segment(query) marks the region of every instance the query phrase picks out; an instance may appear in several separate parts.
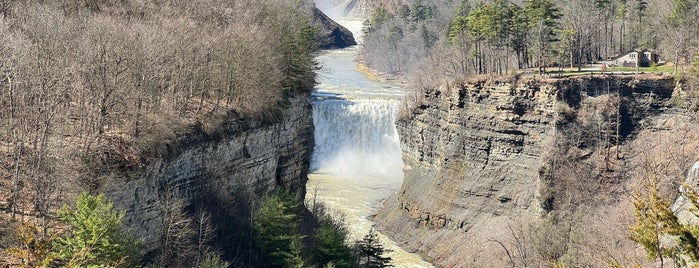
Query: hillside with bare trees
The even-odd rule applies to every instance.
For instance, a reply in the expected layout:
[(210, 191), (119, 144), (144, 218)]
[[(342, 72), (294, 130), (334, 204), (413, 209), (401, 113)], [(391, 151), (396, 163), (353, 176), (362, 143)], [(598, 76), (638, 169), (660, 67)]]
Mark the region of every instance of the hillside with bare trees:
[[(109, 174), (121, 174), (139, 170), (167, 153), (166, 145), (191, 132), (216, 133), (224, 122), (234, 121), (276, 122), (290, 105), (289, 98), (308, 95), (313, 88), (316, 68), (312, 55), (317, 29), (310, 25), (312, 5), (290, 0), (254, 1), (114, 1), (108, 0), (42, 1), (26, 0), (22, 1), (0, 1), (0, 211), (3, 220), (31, 219), (46, 233), (55, 223), (56, 211), (82, 191), (99, 192)], [(2, 224), (0, 248), (5, 248), (15, 235), (9, 224)]]

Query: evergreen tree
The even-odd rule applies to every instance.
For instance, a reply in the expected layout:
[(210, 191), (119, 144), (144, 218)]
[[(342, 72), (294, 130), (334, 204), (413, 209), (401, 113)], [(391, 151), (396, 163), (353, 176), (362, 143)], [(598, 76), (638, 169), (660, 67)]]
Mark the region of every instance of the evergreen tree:
[(341, 268), (346, 267), (353, 267), (356, 262), (351, 249), (345, 244), (348, 236), (348, 232), (341, 221), (332, 219), (330, 216), (323, 215), (319, 221), (319, 227), (315, 230), (314, 238), (316, 242), (315, 251), (315, 257), (320, 265), (324, 267), (331, 264), (335, 267)]
[(449, 36), (452, 43), (456, 43), (467, 33), (468, 27), (468, 16), (470, 12), (471, 7), (468, 1), (462, 0), (461, 4), (457, 8), (456, 17), (452, 20), (449, 32)]
[(385, 257), (384, 254), (392, 251), (389, 249), (385, 249), (379, 238), (375, 230), (372, 228), (367, 235), (365, 235), (363, 239), (356, 242), (357, 251), (358, 251), (359, 266), (369, 268), (393, 267), (391, 257)]
[[(651, 175), (643, 186), (645, 191), (635, 193), (633, 202), (637, 221), (636, 225), (631, 227), (630, 238), (644, 247), (649, 260), (659, 259), (661, 268), (667, 258), (671, 258), (680, 263), (684, 263), (686, 259), (696, 262), (699, 258), (699, 243), (697, 239), (699, 236), (699, 227), (681, 223), (677, 217), (671, 209), (671, 204), (666, 198), (662, 196), (659, 190), (657, 176)], [(692, 211), (696, 214), (698, 196), (695, 190), (685, 186), (685, 195), (694, 207)], [(672, 237), (676, 238), (676, 243), (672, 244), (663, 241), (663, 237)]]
[(63, 236), (58, 238), (54, 248), (58, 253), (60, 259), (65, 262), (65, 267), (128, 267), (136, 259), (139, 248), (139, 242), (130, 234), (122, 229), (121, 222), (126, 213), (115, 211), (111, 202), (102, 194), (95, 196), (83, 193), (78, 198), (74, 206), (64, 206), (58, 213), (59, 218), (68, 224), (69, 228)]
[(303, 262), (301, 258), (301, 242), (303, 238), (299, 233), (299, 228), (301, 221), (298, 198), (293, 194), (288, 191), (280, 191), (263, 197), (260, 207), (253, 213), (253, 224), (255, 239), (261, 251), (267, 255), (266, 264), (271, 267), (299, 267), (303, 266)]
[(558, 19), (562, 16), (556, 4), (551, 0), (530, 0), (526, 2), (524, 9), (528, 19), (531, 39), (533, 51), (536, 56), (537, 64), (540, 74), (543, 70), (544, 60), (552, 45), (552, 43), (558, 41), (558, 38), (557, 34), (559, 29), (558, 24)]
[(204, 260), (197, 266), (200, 268), (225, 268), (230, 266), (230, 263), (227, 262), (222, 260), (219, 255), (215, 254), (208, 254)]

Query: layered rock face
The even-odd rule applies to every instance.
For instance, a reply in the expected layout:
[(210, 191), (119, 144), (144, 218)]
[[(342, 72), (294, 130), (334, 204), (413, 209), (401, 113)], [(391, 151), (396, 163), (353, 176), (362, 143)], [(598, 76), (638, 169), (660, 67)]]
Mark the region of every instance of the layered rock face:
[(218, 206), (232, 206), (239, 202), (254, 199), (277, 188), (304, 189), (307, 177), (313, 134), (311, 107), (307, 96), (292, 98), (290, 108), (283, 109), (280, 120), (274, 122), (256, 121), (238, 121), (228, 122), (217, 134), (194, 133), (168, 145), (166, 157), (155, 162), (142, 172), (111, 180), (103, 189), (112, 201), (126, 211), (125, 223), (134, 229), (136, 236), (144, 239), (146, 250), (150, 251), (158, 248), (164, 214), (167, 203), (177, 199), (185, 201), (187, 207), (194, 201), (214, 194), (222, 204), (214, 204)]
[[(581, 109), (587, 99), (618, 92), (629, 102), (625, 106), (634, 108), (624, 110), (623, 121), (626, 136), (632, 136), (642, 119), (667, 109), (675, 81), (668, 77), (602, 77), (582, 77), (553, 80), (538, 80), (511, 82), (479, 82), (443, 86), (428, 93), (420, 104), (397, 123), (405, 167), (405, 180), (397, 197), (388, 200), (385, 207), (375, 218), (383, 231), (441, 267), (481, 266), (493, 260), (492, 256), (505, 254), (495, 241), (511, 234), (512, 226), (539, 218), (546, 213), (539, 192), (542, 182), (540, 176), (545, 155), (558, 138), (556, 128), (564, 119), (559, 106), (564, 105), (575, 110)], [(504, 262), (491, 265), (510, 265)]]

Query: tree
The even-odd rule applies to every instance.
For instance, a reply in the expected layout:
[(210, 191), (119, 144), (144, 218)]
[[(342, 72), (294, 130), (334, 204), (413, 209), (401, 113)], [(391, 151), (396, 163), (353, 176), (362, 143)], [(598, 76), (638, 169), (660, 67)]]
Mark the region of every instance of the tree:
[(620, 0), (615, 11), (614, 10), (616, 19), (621, 20), (620, 30), (619, 37), (619, 48), (618, 53), (625, 53), (628, 48), (624, 43), (626, 32), (625, 33), (626, 26), (626, 22), (628, 17), (629, 9), (628, 4), (629, 6), (629, 0)]
[(686, 57), (686, 50), (693, 38), (697, 36), (696, 17), (699, 12), (699, 4), (693, 0), (671, 0), (667, 4), (659, 6), (664, 17), (660, 24), (660, 29), (672, 46), (674, 51), (675, 73), (677, 73), (680, 60), (681, 57)]
[(345, 267), (352, 267), (355, 265), (356, 261), (352, 253), (352, 249), (346, 245), (347, 238), (349, 233), (343, 222), (326, 215), (321, 215), (319, 221), (319, 227), (315, 230), (314, 238), (316, 243), (315, 248), (315, 257), (321, 266), (325, 266), (331, 263), (336, 267), (340, 268)]
[(592, 52), (593, 48), (593, 40), (599, 30), (600, 22), (596, 16), (598, 9), (594, 2), (583, 0), (567, 1), (561, 5), (564, 14), (561, 18), (564, 31), (571, 33), (571, 45), (569, 49), (571, 65), (577, 63), (578, 72), (580, 71), (584, 62), (593, 60)]
[(5, 252), (9, 255), (21, 260), (21, 267), (48, 267), (51, 262), (56, 258), (56, 253), (52, 251), (52, 244), (56, 237), (52, 235), (45, 236), (40, 229), (28, 222), (21, 225), (17, 230), (17, 235), (20, 245), (8, 248)]
[[(366, 21), (365, 21), (363, 30), (365, 34), (378, 29), (386, 22), (392, 19), (393, 15), (384, 8), (382, 7), (376, 9), (373, 13), (372, 17)], [(410, 9), (406, 6), (408, 8), (407, 12), (406, 17), (409, 16)]]
[(286, 190), (264, 196), (259, 208), (253, 212), (254, 242), (255, 240), (262, 253), (266, 255), (266, 263), (272, 267), (295, 267), (304, 265), (300, 257), (301, 249), (301, 241), (304, 237), (299, 234), (299, 227), (301, 222), (298, 197)]
[(230, 263), (229, 263), (225, 261), (221, 260), (220, 256), (219, 256), (215, 254), (210, 254), (206, 256), (206, 257), (203, 261), (199, 263), (198, 267), (201, 268), (226, 268), (230, 266)]
[(510, 8), (509, 35), (509, 46), (515, 51), (517, 58), (517, 67), (521, 69), (529, 65), (529, 56), (528, 52), (529, 42), (529, 19), (526, 10), (514, 4), (510, 4)]
[(178, 196), (174, 193), (168, 190), (161, 199), (162, 205), (163, 217), (162, 232), (160, 240), (161, 247), (160, 260), (160, 264), (164, 267), (175, 267), (190, 266), (193, 261), (198, 254), (198, 243), (194, 241), (197, 234), (197, 229), (193, 220), (187, 215), (186, 206), (186, 201)]
[(646, 47), (645, 41), (643, 43), (644, 31), (644, 18), (646, 11), (648, 7), (648, 3), (647, 0), (635, 0), (634, 3), (635, 3), (634, 10), (636, 14), (637, 19), (637, 23), (634, 31), (635, 35), (635, 47), (641, 46)]
[[(478, 67), (479, 73), (496, 73), (501, 74), (501, 51), (503, 46), (507, 44), (509, 30), (508, 23), (510, 21), (509, 2), (504, 0), (497, 0), (489, 3), (479, 2), (470, 12), (468, 18), (468, 26), (471, 36), (473, 36), (477, 45), (478, 63)], [(484, 49), (481, 44), (483, 41), (488, 46), (486, 51), (490, 53), (487, 58)], [(486, 62), (482, 62), (485, 57)]]
[(116, 267), (129, 267), (132, 262), (136, 260), (140, 244), (132, 235), (122, 228), (121, 222), (125, 214), (114, 210), (113, 204), (102, 194), (95, 196), (82, 192), (73, 206), (65, 206), (58, 211), (58, 217), (70, 226), (64, 235), (58, 238), (55, 248), (58, 252), (59, 259), (65, 262), (65, 267), (105, 266)]
[[(692, 261), (699, 261), (699, 243), (697, 239), (699, 236), (699, 228), (681, 223), (678, 218), (671, 209), (671, 203), (660, 193), (657, 176), (653, 173), (649, 173), (647, 179), (642, 186), (642, 190), (635, 193), (633, 201), (635, 216), (637, 220), (637, 224), (631, 227), (629, 237), (644, 248), (647, 254), (649, 260), (659, 259), (660, 267), (663, 267), (666, 259), (671, 257), (675, 262), (684, 263), (686, 258)], [(694, 207), (695, 215), (699, 196), (695, 190), (685, 184), (685, 195)], [(676, 239), (676, 243), (672, 244), (662, 241), (666, 237), (672, 237)]]
[(363, 239), (356, 242), (356, 247), (358, 251), (358, 255), (359, 263), (360, 267), (372, 268), (389, 267), (393, 267), (392, 262), (392, 258), (383, 255), (392, 251), (389, 249), (385, 249), (379, 238), (375, 230), (372, 228), (367, 235), (364, 236)]
[(558, 22), (561, 16), (560, 10), (552, 0), (529, 0), (531, 1), (526, 1), (524, 9), (528, 19), (532, 45), (534, 50), (534, 54), (537, 59), (537, 66), (541, 74), (543, 70), (544, 59), (551, 47), (553, 42), (559, 41), (557, 34), (559, 29)]

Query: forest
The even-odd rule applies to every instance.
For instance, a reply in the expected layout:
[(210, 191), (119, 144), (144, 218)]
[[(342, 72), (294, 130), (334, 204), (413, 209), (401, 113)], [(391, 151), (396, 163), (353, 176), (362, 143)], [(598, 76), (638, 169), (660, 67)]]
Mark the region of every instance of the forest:
[[(134, 256), (131, 245), (126, 251), (112, 245), (123, 240), (90, 240), (102, 234), (81, 231), (85, 220), (118, 238), (122, 211), (112, 211), (105, 198), (79, 197), (75, 210), (61, 207), (71, 204), (82, 191), (97, 194), (110, 174), (121, 174), (140, 170), (163, 154), (161, 147), (194, 130), (213, 133), (229, 120), (275, 122), (289, 104), (288, 99), (298, 95), (305, 96), (313, 89), (316, 65), (312, 55), (317, 30), (309, 24), (312, 4), (291, 0), (253, 1), (215, 1), (1, 0), (0, 5), (0, 197), (0, 263), (22, 264), (28, 267), (44, 267), (52, 263), (77, 267), (100, 265), (128, 267), (135, 262), (158, 260), (156, 256)], [(181, 236), (188, 228), (178, 227), (180, 238), (173, 247), (166, 243), (168, 234), (163, 234), (163, 251), (158, 256), (182, 255), (179, 265), (193, 267), (203, 261), (205, 257), (166, 251), (170, 248), (193, 248), (193, 237)], [(185, 214), (183, 206), (174, 200), (168, 205), (170, 220)], [(110, 252), (100, 252), (90, 243), (99, 243)], [(68, 225), (77, 235), (63, 233)], [(194, 226), (192, 217), (186, 219)], [(60, 248), (66, 251), (46, 250)]]
[[(373, 228), (362, 238), (351, 243), (348, 230), (341, 217), (332, 214), (320, 203), (307, 204), (314, 210), (311, 222), (301, 223), (308, 220), (296, 194), (283, 190), (265, 195), (250, 221), (250, 225), (232, 225), (236, 229), (249, 229), (251, 236), (244, 239), (223, 240), (215, 236), (219, 231), (211, 223), (211, 218), (216, 216), (206, 213), (199, 213), (195, 219), (188, 218), (182, 206), (167, 215), (165, 222), (167, 226), (161, 240), (161, 248), (157, 258), (141, 258), (142, 241), (121, 223), (125, 214), (116, 210), (113, 205), (104, 194), (92, 195), (82, 192), (73, 204), (64, 206), (56, 212), (59, 219), (67, 224), (67, 229), (59, 234), (52, 232), (46, 233), (28, 220), (17, 228), (17, 243), (1, 252), (19, 260), (20, 267), (190, 267), (213, 268), (240, 267), (364, 267), (369, 268), (392, 267), (390, 257), (382, 256), (391, 250), (385, 248)], [(213, 246), (217, 243), (239, 244), (244, 242), (250, 243), (238, 249), (237, 258), (228, 258)], [(303, 234), (302, 225), (310, 226), (312, 233), (307, 236)]]
[(28, 1), (0, 1), (0, 173), (3, 195), (9, 197), (7, 206), (12, 215), (31, 212), (45, 218), (52, 207), (63, 202), (64, 195), (97, 188), (101, 182), (93, 180), (97, 175), (115, 170), (133, 170), (141, 167), (158, 154), (154, 149), (158, 144), (172, 139), (195, 124), (210, 132), (230, 117), (274, 118), (290, 95), (311, 90), (314, 82), (311, 38), (314, 32), (307, 23), (309, 17), (295, 1), (260, 2), (256, 1), (168, 1), (161, 3), (149, 1)]
[[(236, 119), (274, 122), (289, 104), (288, 99), (312, 91), (315, 82), (314, 37), (318, 31), (309, 24), (310, 2), (291, 0), (219, 0), (199, 1), (177, 0), (0, 0), (0, 197), (0, 208), (12, 226), (0, 226), (0, 263), (11, 257), (31, 267), (55, 266), (166, 267), (249, 267), (381, 267), (391, 265), (373, 231), (355, 243), (349, 243), (344, 223), (315, 205), (309, 206), (315, 219), (305, 210), (297, 193), (279, 191), (265, 196), (248, 216), (202, 214), (178, 200), (167, 200), (166, 231), (157, 238), (163, 247), (153, 255), (141, 256), (139, 243), (121, 223), (124, 213), (98, 192), (103, 174), (137, 171), (161, 155), (160, 146), (195, 128), (213, 134), (226, 121)], [(441, 83), (476, 76), (502, 77), (545, 74), (553, 69), (581, 70), (590, 63), (611, 58), (634, 49), (651, 49), (659, 53), (663, 65), (672, 67), (677, 76), (692, 81), (699, 38), (699, 3), (695, 0), (492, 0), (400, 0), (376, 5), (366, 24), (362, 60), (375, 70), (413, 82), (421, 90)], [(683, 251), (672, 252), (657, 245), (657, 234), (686, 234), (689, 240), (699, 236), (667, 214), (667, 201), (651, 192), (634, 200), (639, 217), (667, 218), (634, 226), (634, 239), (661, 260), (681, 255), (699, 259), (697, 242), (689, 244)], [(557, 241), (542, 240), (556, 258), (562, 258), (571, 234), (562, 228), (573, 224), (573, 220), (553, 218), (543, 232)], [(237, 224), (215, 232), (210, 226), (213, 217), (226, 217)], [(609, 152), (611, 136), (598, 136), (599, 150)], [(575, 185), (556, 184), (552, 192), (585, 187), (572, 178)], [(540, 170), (543, 176), (577, 170), (574, 162), (568, 170)], [(604, 122), (616, 125), (619, 111), (609, 111)], [(601, 103), (621, 103), (620, 99), (606, 98)], [(229, 241), (245, 241), (251, 244), (233, 246)], [(16, 224), (27, 217), (36, 224)], [(669, 227), (652, 230), (660, 221)], [(574, 133), (588, 133), (575, 128)]]
[(418, 84), (432, 85), (473, 75), (510, 75), (543, 72), (545, 67), (581, 69), (584, 65), (613, 58), (635, 49), (650, 49), (659, 54), (662, 63), (675, 67), (674, 72), (679, 72), (694, 61), (699, 33), (699, 23), (695, 19), (699, 13), (699, 2), (692, 0), (575, 0), (571, 1), (539, 0), (510, 1), (506, 0), (481, 1), (465, 0), (440, 0), (436, 1), (404, 0), (391, 3), (376, 1), (375, 10), (365, 24), (364, 60), (372, 67), (383, 73), (399, 75)]

